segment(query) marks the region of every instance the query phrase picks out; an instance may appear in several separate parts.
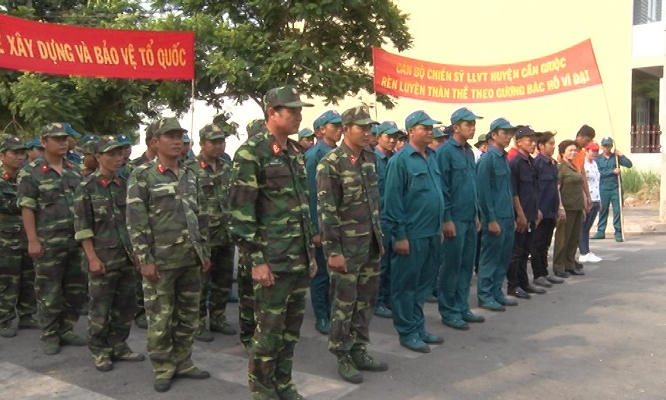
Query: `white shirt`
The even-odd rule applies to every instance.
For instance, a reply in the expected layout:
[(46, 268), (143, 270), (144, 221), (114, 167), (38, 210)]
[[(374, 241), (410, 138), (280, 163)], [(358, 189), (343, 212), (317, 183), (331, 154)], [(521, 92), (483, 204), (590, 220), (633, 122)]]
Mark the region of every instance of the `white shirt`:
[(587, 177), (590, 194), (592, 202), (600, 202), (600, 173), (597, 164), (594, 160), (590, 162), (586, 159), (584, 166), (585, 172)]

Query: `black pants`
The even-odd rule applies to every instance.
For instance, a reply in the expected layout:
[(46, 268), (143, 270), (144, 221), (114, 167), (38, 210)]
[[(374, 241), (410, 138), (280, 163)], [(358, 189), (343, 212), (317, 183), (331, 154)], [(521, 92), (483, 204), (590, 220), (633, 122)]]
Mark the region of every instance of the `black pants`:
[(508, 271), (507, 274), (508, 288), (514, 288), (519, 287), (524, 288), (529, 285), (529, 281), (527, 273), (527, 263), (532, 247), (532, 243), (535, 226), (535, 222), (530, 221), (526, 230), (521, 233), (517, 232), (515, 233), (513, 249)]
[(534, 235), (532, 243), (531, 262), (534, 278), (548, 276), (548, 253), (557, 221), (557, 218), (544, 218), (537, 227), (534, 232)]

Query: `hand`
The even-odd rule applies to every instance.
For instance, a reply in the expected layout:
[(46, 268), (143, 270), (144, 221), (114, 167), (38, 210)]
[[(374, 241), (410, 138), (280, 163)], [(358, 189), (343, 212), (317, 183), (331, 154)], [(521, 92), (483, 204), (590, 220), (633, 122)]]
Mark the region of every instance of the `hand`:
[(403, 256), (408, 256), (410, 253), (410, 248), (408, 239), (403, 239), (405, 240), (396, 241), (395, 244), (395, 249), (397, 254)]
[(268, 264), (264, 263), (253, 267), (252, 270), (252, 279), (256, 282), (260, 284), (265, 287), (271, 287), (274, 283), (274, 276)]
[(94, 275), (102, 275), (106, 274), (105, 266), (104, 265), (98, 257), (91, 258), (89, 258), (88, 261), (88, 271)]
[(148, 264), (146, 265), (142, 265), (141, 268), (141, 273), (143, 277), (152, 282), (155, 282), (160, 279), (160, 275), (156, 265), (154, 264)]
[(448, 238), (452, 238), (456, 236), (456, 230), (455, 225), (452, 220), (447, 222), (444, 222), (443, 227), (443, 234), (445, 239)]
[(621, 171), (620, 168), (615, 168), (613, 171), (614, 174), (616, 175), (620, 175)]
[(347, 271), (347, 266), (345, 257), (342, 255), (337, 255), (335, 256), (329, 256), (328, 261), (328, 267), (332, 270), (337, 272), (346, 273)]
[(541, 210), (538, 210), (537, 220), (535, 226), (538, 226), (543, 219), (543, 212), (542, 214)]
[(314, 258), (311, 258), (310, 262), (310, 266), (309, 273), (310, 278), (312, 278), (316, 275), (318, 266)]
[(558, 209), (558, 220), (563, 222), (566, 221), (566, 212), (563, 208), (559, 208), (561, 209)]
[(499, 236), (501, 233), (501, 229), (499, 225), (496, 221), (492, 221), (488, 223), (488, 227), (487, 228), (489, 233), (494, 236)]
[(518, 233), (522, 233), (526, 231), (527, 230), (528, 222), (525, 216), (525, 215), (522, 214), (517, 216), (516, 221), (516, 230)]
[(201, 271), (205, 274), (209, 272), (211, 267), (210, 257), (204, 257), (202, 261)]
[(312, 241), (315, 247), (321, 247), (321, 236), (318, 234), (314, 235), (313, 234)]
[(28, 252), (30, 257), (34, 259), (38, 259), (44, 256), (44, 250), (42, 244), (38, 241), (35, 242), (29, 242), (28, 247)]
[(584, 210), (586, 214), (589, 213), (592, 207), (592, 201), (588, 198), (586, 198), (585, 203), (585, 210)]

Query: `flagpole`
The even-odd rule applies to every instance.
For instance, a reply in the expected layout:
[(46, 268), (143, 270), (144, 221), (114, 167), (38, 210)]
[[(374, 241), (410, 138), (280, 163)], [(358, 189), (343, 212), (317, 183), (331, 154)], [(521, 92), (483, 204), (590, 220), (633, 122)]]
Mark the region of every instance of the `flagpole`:
[[(194, 112), (195, 108), (194, 104), (195, 100), (195, 79), (191, 79), (191, 98), (190, 111), (191, 115), (190, 126), (189, 132), (190, 130), (190, 136), (192, 144), (195, 143), (194, 134)], [(199, 139), (198, 137), (197, 140)]]

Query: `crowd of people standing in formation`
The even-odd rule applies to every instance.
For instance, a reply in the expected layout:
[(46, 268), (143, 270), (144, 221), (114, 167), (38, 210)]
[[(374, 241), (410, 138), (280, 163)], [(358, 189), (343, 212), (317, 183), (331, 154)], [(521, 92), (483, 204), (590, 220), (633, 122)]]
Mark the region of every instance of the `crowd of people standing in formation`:
[[(455, 110), (447, 127), (421, 110), (406, 116), (404, 131), (393, 121), (375, 122), (364, 105), (342, 112), (326, 111), (293, 140), (288, 137), (298, 132), (305, 104), (292, 86), (271, 89), (264, 98), (265, 118), (248, 124), (248, 137), (231, 160), (223, 150), (231, 127), (216, 119), (199, 131), (201, 153), (193, 156), (186, 133), (175, 118), (161, 118), (146, 128), (146, 153), (129, 162), (131, 143), (127, 135), (80, 135), (64, 122), (45, 125), (39, 138), (25, 144), (15, 135), (1, 140), (0, 226), (0, 337), (14, 337), (19, 329), (40, 329), (44, 354), (57, 355), (62, 345), (87, 346), (98, 371), (112, 371), (115, 361), (142, 361), (145, 357), (126, 345), (132, 321), (147, 329), (147, 349), (158, 392), (168, 391), (174, 378), (207, 379), (210, 375), (191, 361), (193, 340), (212, 341), (211, 331), (231, 335), (238, 333), (224, 317), (232, 286), (234, 246), (239, 248), (238, 282), (240, 339), (249, 353), (248, 381), (254, 399), (302, 399), (292, 379), (293, 353), (300, 334), (308, 288), (316, 318), (315, 329), (328, 336), (328, 348), (337, 360), (337, 369), (344, 381), (362, 383), (362, 371), (387, 371), (388, 365), (367, 353), (372, 315), (392, 319), (402, 347), (424, 353), (445, 340), (425, 329), (424, 302), (436, 301), (443, 324), (463, 331), (485, 319), (469, 309), (470, 284), (476, 265), (478, 306), (495, 312), (518, 304), (514, 297), (526, 299), (583, 272), (582, 262), (601, 261), (589, 248), (589, 232), (600, 209), (597, 239), (604, 238), (609, 205), (613, 207), (615, 240), (621, 241), (619, 166), (631, 167), (631, 162), (613, 147), (612, 138), (601, 139), (602, 155), (592, 127), (582, 125), (574, 140), (563, 140), (556, 146), (555, 135), (499, 118), (491, 122), (488, 134), (476, 135), (477, 115), (467, 108)], [(72, 331), (88, 298), (87, 339)], [(547, 254), (555, 230), (553, 266), (549, 272)], [(533, 278), (530, 282), (526, 266), (531, 259)], [(76, 157), (77, 139), (84, 156)]]

